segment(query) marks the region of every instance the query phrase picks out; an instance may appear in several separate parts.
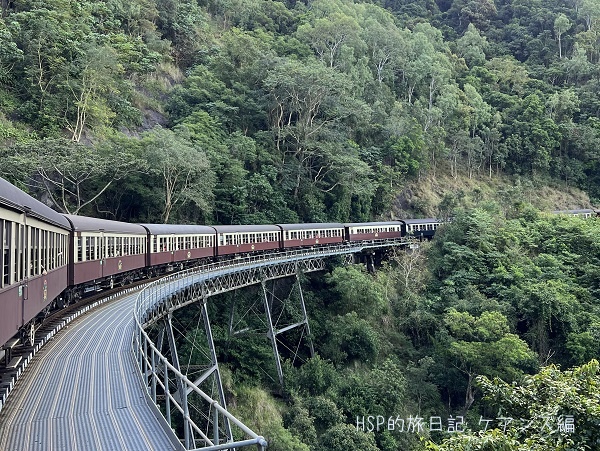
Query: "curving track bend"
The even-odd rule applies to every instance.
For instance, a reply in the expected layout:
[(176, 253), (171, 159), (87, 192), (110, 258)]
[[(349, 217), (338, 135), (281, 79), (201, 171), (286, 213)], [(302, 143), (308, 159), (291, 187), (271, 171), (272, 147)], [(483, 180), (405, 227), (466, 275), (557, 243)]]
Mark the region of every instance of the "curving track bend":
[(20, 378), (0, 415), (0, 450), (9, 451), (44, 450), (129, 450), (172, 450), (177, 449), (162, 428), (146, 402), (142, 384), (131, 353), (131, 338), (133, 331), (133, 319), (131, 313), (137, 296), (135, 292), (101, 306), (73, 322), (39, 352)]

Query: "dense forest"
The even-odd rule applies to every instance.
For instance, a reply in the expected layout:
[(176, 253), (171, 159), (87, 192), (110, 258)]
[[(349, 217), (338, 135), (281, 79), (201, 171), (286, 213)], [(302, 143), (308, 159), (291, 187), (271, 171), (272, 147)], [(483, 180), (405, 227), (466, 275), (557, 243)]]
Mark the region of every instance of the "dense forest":
[[(358, 266), (338, 266), (325, 276), (306, 280), (317, 357), (286, 366), (286, 386), (276, 399), (270, 393), (274, 384), (245, 360), (252, 359), (223, 329), (219, 348), (230, 375), (229, 392), (241, 416), (254, 422), (276, 450), (454, 450), (597, 449), (600, 445), (599, 345), (600, 341), (600, 233), (598, 221), (550, 216), (533, 208), (577, 208), (572, 198), (548, 204), (545, 193), (583, 190), (596, 205), (600, 202), (600, 3), (596, 0), (287, 0), (0, 0), (0, 175), (59, 211), (127, 221), (213, 224), (354, 221), (393, 218), (403, 214), (454, 217), (432, 243), (410, 253), (399, 253), (373, 276)], [(410, 434), (386, 428), (389, 416), (425, 418), (425, 430)], [(365, 432), (355, 424), (360, 416), (385, 415), (386, 431)], [(412, 193), (437, 187), (440, 202), (421, 202)], [(254, 358), (269, 355), (265, 338), (254, 343)], [(575, 432), (562, 430), (555, 422), (566, 417), (575, 421)], [(456, 433), (448, 433), (449, 416), (465, 420)], [(431, 417), (443, 419), (443, 430), (430, 432)], [(501, 425), (496, 417), (515, 419)]]

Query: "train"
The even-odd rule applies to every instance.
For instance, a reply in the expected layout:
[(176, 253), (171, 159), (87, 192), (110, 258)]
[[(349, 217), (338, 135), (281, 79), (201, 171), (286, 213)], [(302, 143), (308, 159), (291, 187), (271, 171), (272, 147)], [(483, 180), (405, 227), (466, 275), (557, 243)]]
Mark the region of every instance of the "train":
[[(153, 277), (175, 270), (181, 270), (206, 262), (233, 258), (251, 254), (363, 241), (396, 239), (408, 236), (423, 240), (431, 238), (444, 221), (433, 218), (357, 223), (317, 223), (249, 225), (217, 225), (135, 224), (75, 215), (60, 214), (0, 177), (0, 241), (3, 247), (0, 257), (0, 343), (3, 349), (11, 348), (18, 343), (34, 345), (36, 327), (51, 310), (65, 307), (80, 300), (86, 294), (129, 284), (136, 280)], [(561, 210), (556, 212), (586, 217), (599, 215), (597, 210)]]
[(36, 328), (50, 311), (78, 302), (86, 294), (129, 284), (136, 280), (152, 277), (211, 261), (229, 259), (251, 254), (369, 240), (397, 239), (408, 235), (429, 240), (443, 221), (435, 219), (410, 219), (394, 221), (357, 223), (320, 223), (245, 225), (215, 225), (137, 224), (58, 213), (0, 177), (0, 241), (3, 245), (0, 268), (0, 344), (14, 346), (18, 343), (34, 345)]

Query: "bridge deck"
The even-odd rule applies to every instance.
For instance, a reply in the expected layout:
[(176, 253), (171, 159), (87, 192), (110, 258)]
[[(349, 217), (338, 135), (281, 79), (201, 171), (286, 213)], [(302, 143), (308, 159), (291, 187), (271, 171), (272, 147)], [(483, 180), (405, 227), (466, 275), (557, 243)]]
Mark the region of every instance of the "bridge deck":
[(145, 400), (143, 385), (136, 370), (130, 347), (133, 330), (133, 319), (131, 314), (137, 292), (100, 307), (79, 318), (40, 351), (19, 380), (0, 415), (0, 449), (8, 451), (41, 450), (171, 450), (176, 449)]

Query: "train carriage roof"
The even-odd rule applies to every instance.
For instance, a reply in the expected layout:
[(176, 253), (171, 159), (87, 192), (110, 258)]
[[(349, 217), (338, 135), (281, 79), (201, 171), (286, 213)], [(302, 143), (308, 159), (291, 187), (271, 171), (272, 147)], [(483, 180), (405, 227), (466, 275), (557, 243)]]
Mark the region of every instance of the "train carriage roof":
[(402, 221), (386, 221), (382, 222), (375, 222), (353, 223), (344, 223), (343, 225), (346, 227), (356, 227), (365, 226), (369, 227), (398, 226), (402, 225)]
[(445, 221), (439, 219), (433, 218), (426, 218), (422, 219), (406, 219), (400, 220), (403, 222), (407, 224), (426, 224), (437, 223), (439, 224), (444, 222)]
[(276, 224), (280, 227), (285, 231), (294, 230), (308, 230), (331, 229), (341, 229), (345, 226), (340, 223), (304, 223), (302, 224)]
[(67, 220), (61, 215), (46, 205), (30, 196), (4, 179), (0, 177), (0, 205), (4, 206), (13, 210), (20, 212), (27, 212), (27, 215), (59, 227), (71, 230), (71, 226)]
[(240, 233), (263, 232), (279, 232), (280, 230), (278, 226), (272, 225), (218, 225), (213, 227), (219, 233)]
[(165, 224), (144, 224), (146, 223), (140, 225), (148, 230), (152, 235), (169, 235), (174, 234), (176, 235), (181, 234), (181, 235), (216, 234), (216, 230), (212, 227), (203, 225), (193, 225), (189, 224), (185, 225)]
[(101, 219), (75, 215), (64, 215), (73, 225), (74, 230), (77, 232), (104, 232), (130, 234), (147, 235), (147, 232), (145, 228), (137, 224), (132, 224), (123, 222)]

